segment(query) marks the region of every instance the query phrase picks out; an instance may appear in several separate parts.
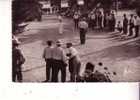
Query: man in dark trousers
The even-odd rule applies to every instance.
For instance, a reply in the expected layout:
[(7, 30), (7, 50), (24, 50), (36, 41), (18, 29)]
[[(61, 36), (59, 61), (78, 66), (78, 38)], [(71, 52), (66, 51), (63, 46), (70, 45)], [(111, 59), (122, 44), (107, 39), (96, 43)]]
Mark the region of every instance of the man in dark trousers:
[(74, 16), (73, 16), (75, 27), (75, 29), (78, 29), (79, 15), (78, 12), (75, 12)]
[(130, 15), (129, 26), (129, 36), (132, 36), (133, 34), (134, 23), (134, 19), (133, 14)]
[(73, 47), (72, 43), (67, 43), (66, 46), (68, 48), (68, 52), (67, 55), (69, 59), (69, 65), (70, 79), (71, 82), (76, 82), (78, 77), (79, 77), (80, 70), (81, 64), (80, 58), (77, 50)]
[(135, 33), (134, 37), (138, 37), (139, 33), (139, 29), (140, 19), (139, 20), (137, 16), (134, 16), (134, 23)]
[(123, 34), (127, 35), (126, 34), (128, 33), (128, 19), (126, 15), (127, 14), (124, 14), (123, 25)]
[(22, 53), (20, 49), (18, 48), (19, 44), (16, 40), (13, 40), (12, 43), (12, 81), (15, 82), (16, 82), (16, 78), (18, 82), (22, 82), (23, 78), (22, 73), (22, 68), (21, 67), (24, 62), (25, 62), (25, 58), (24, 58)]
[(86, 34), (88, 27), (88, 23), (87, 23), (85, 18), (83, 18), (79, 23), (80, 34), (80, 38), (81, 44), (85, 44), (86, 38)]
[(62, 49), (60, 41), (57, 41), (56, 44), (56, 46), (53, 51), (54, 64), (53, 62), (54, 65), (52, 69), (52, 82), (58, 82), (58, 74), (60, 70), (61, 72), (61, 82), (65, 82), (66, 80), (66, 65), (67, 67), (66, 60), (67, 60), (66, 55), (63, 48)]
[(45, 59), (46, 65), (46, 78), (45, 82), (51, 81), (50, 80), (50, 72), (53, 66), (53, 50), (54, 48), (52, 44), (53, 43), (50, 39), (48, 42), (47, 40), (47, 47), (45, 47), (43, 54), (43, 58)]

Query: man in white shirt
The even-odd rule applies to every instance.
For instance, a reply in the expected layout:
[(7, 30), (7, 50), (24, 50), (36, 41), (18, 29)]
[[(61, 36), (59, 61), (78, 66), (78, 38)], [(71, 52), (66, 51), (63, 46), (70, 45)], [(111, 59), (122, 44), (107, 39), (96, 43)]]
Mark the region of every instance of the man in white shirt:
[(83, 18), (79, 23), (80, 34), (80, 38), (81, 44), (85, 44), (86, 38), (86, 34), (88, 27), (88, 23), (87, 23), (85, 18)]
[(62, 49), (60, 41), (57, 41), (56, 44), (56, 46), (53, 51), (53, 60), (54, 58), (53, 66), (54, 64), (52, 71), (52, 82), (58, 82), (58, 74), (60, 70), (61, 72), (61, 82), (65, 82), (66, 80), (66, 65), (67, 67), (66, 60), (67, 60), (66, 55), (63, 48)]
[(70, 79), (71, 82), (76, 82), (76, 81), (79, 76), (79, 75), (81, 64), (80, 58), (78, 52), (72, 45), (72, 43), (67, 43), (66, 46), (68, 48), (68, 52), (67, 55), (69, 58), (69, 65)]
[(45, 59), (46, 65), (46, 78), (45, 82), (51, 81), (50, 80), (50, 70), (52, 69), (53, 65), (53, 51), (54, 47), (52, 45), (52, 41), (48, 40), (50, 41), (47, 41), (47, 47), (45, 47), (43, 54), (43, 58)]

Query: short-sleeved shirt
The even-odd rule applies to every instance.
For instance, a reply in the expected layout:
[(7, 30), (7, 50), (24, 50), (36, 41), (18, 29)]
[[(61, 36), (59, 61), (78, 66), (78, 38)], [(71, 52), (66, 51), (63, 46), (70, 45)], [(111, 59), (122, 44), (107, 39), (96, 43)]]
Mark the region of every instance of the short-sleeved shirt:
[(67, 58), (66, 59), (66, 55), (63, 48), (61, 47), (55, 47), (53, 50), (53, 59), (57, 60), (61, 60), (65, 62), (66, 62)]
[(53, 51), (54, 47), (52, 46), (48, 47), (47, 46), (44, 50), (43, 54), (43, 58), (48, 59), (52, 59), (53, 57)]
[(88, 25), (86, 21), (80, 21), (79, 24), (79, 28), (87, 29), (88, 27)]

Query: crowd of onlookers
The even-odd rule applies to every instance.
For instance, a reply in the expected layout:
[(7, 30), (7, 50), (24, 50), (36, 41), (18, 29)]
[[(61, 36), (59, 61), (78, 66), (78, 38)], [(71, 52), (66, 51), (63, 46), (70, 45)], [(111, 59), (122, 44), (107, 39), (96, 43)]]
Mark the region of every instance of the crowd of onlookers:
[[(140, 18), (136, 15), (132, 14), (128, 15), (127, 14), (123, 14), (122, 18), (117, 18), (117, 12), (113, 11), (107, 12), (105, 12), (103, 8), (97, 8), (99, 9), (94, 9), (90, 12), (89, 12), (87, 16), (84, 16), (84, 19), (85, 17), (87, 24), (88, 22), (88, 28), (93, 30), (97, 30), (97, 29), (102, 31), (105, 30), (109, 32), (112, 32), (117, 30), (118, 31), (123, 34), (127, 36), (131, 36), (138, 37), (139, 33), (140, 22)], [(75, 29), (78, 29), (78, 23), (83, 17), (83, 16), (79, 11), (75, 11), (74, 16), (73, 14), (73, 18), (75, 25)]]

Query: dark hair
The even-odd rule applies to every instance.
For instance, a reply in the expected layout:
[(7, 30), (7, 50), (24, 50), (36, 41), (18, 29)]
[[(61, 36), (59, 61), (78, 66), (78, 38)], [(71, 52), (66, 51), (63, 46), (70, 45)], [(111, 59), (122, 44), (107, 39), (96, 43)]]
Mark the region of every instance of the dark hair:
[(93, 73), (95, 66), (95, 65), (89, 62), (86, 64), (85, 70), (91, 70)]
[(126, 17), (126, 14), (124, 14), (124, 17)]
[(98, 63), (99, 66), (103, 66), (103, 63), (101, 62)]
[(66, 43), (66, 45), (71, 47), (73, 44), (71, 43)]
[(48, 46), (51, 46), (52, 45), (52, 41), (50, 40), (48, 40), (47, 43)]

